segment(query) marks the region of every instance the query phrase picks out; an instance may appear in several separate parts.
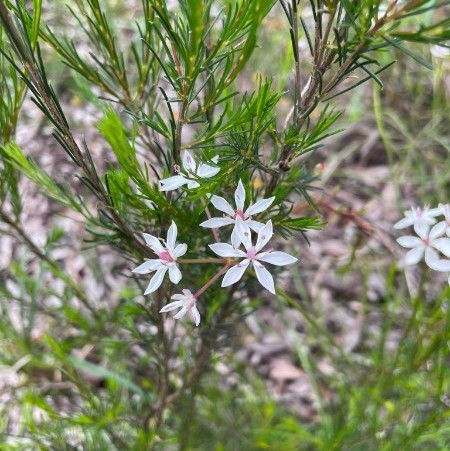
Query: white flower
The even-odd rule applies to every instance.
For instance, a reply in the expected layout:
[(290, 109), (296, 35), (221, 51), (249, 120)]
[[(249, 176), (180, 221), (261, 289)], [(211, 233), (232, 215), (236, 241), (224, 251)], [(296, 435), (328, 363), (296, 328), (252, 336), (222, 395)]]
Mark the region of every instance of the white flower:
[(446, 233), (450, 238), (450, 204), (443, 204), (439, 203), (438, 208), (443, 216), (444, 216), (446, 225)]
[(226, 243), (216, 243), (208, 246), (218, 255), (224, 257), (244, 258), (239, 263), (228, 270), (223, 279), (221, 286), (224, 287), (231, 285), (239, 281), (247, 268), (253, 264), (257, 278), (261, 285), (275, 295), (274, 281), (272, 276), (261, 262), (264, 262), (279, 266), (291, 264), (297, 261), (298, 259), (284, 252), (274, 251), (270, 250), (266, 252), (259, 253), (264, 246), (268, 243), (273, 233), (272, 223), (270, 219), (259, 231), (256, 244), (253, 246), (251, 239), (251, 232), (249, 226), (239, 217), (236, 218), (236, 228), (239, 238), (244, 245), (246, 251), (239, 250)]
[[(185, 150), (182, 163), (184, 172), (180, 172), (180, 168), (178, 166), (178, 175), (170, 177), (169, 178), (160, 180), (160, 191), (169, 191), (174, 190), (186, 184), (189, 189), (197, 188), (201, 185), (196, 180), (198, 177), (203, 178), (209, 178), (214, 176), (220, 171), (220, 167), (214, 167), (204, 163), (201, 163), (197, 166), (196, 162), (189, 152)], [(218, 162), (219, 157), (217, 155), (211, 159), (214, 163)]]
[(271, 206), (275, 198), (262, 199), (250, 206), (244, 211), (245, 198), (246, 196), (245, 189), (240, 179), (235, 194), (235, 199), (236, 209), (234, 210), (228, 202), (224, 198), (213, 195), (211, 201), (215, 208), (225, 213), (227, 216), (220, 218), (212, 218), (200, 224), (200, 226), (210, 228), (217, 228), (231, 224), (235, 224), (231, 237), (231, 242), (233, 247), (237, 248), (241, 242), (239, 239), (236, 228), (236, 218), (241, 218), (250, 228), (256, 232), (260, 231), (265, 225), (257, 221), (252, 220), (251, 216), (264, 211)]
[(411, 249), (405, 256), (405, 264), (412, 265), (418, 263), (425, 255), (425, 263), (432, 269), (438, 271), (450, 271), (450, 261), (439, 259), (439, 255), (437, 251), (439, 251), (446, 256), (450, 258), (450, 238), (441, 238), (446, 228), (446, 222), (440, 222), (434, 226), (431, 230), (419, 227), (414, 229), (419, 236), (406, 236), (398, 238), (397, 242), (403, 247)]
[(144, 294), (148, 294), (157, 290), (162, 283), (165, 273), (169, 270), (169, 277), (172, 283), (176, 284), (181, 280), (182, 275), (176, 263), (177, 259), (186, 253), (187, 249), (187, 244), (176, 244), (177, 232), (177, 226), (173, 220), (172, 224), (169, 228), (167, 235), (167, 240), (164, 247), (159, 239), (151, 234), (143, 233), (147, 245), (158, 255), (159, 259), (152, 259), (148, 260), (133, 270), (132, 272), (139, 274), (147, 274), (151, 272), (156, 271), (147, 288)]
[(168, 312), (178, 308), (182, 308), (174, 316), (175, 319), (179, 319), (185, 316), (190, 309), (191, 316), (197, 327), (200, 322), (200, 314), (196, 306), (196, 299), (189, 289), (182, 289), (183, 294), (175, 294), (170, 298), (176, 300), (168, 304), (161, 309), (159, 313)]
[(402, 229), (406, 228), (410, 226), (414, 226), (416, 232), (420, 235), (417, 229), (421, 229), (421, 233), (426, 233), (431, 225), (435, 224), (436, 220), (434, 218), (442, 214), (440, 208), (429, 209), (428, 205), (423, 208), (418, 207), (416, 208), (412, 207), (411, 210), (404, 213), (405, 216), (406, 217), (394, 224), (394, 229)]

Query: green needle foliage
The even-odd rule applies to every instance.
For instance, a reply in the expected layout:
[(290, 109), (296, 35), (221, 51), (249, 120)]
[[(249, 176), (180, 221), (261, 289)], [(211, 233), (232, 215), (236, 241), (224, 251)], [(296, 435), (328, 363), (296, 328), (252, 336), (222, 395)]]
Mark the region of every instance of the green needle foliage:
[[(112, 2), (74, 0), (67, 5), (67, 14), (77, 21), (79, 36), (70, 38), (64, 29), (43, 20), (51, 1), (0, 0), (0, 232), (11, 235), (39, 261), (37, 273), (30, 274), (24, 269), (31, 262), (25, 257), (11, 265), (0, 284), (2, 337), (23, 350), (24, 374), (45, 374), (56, 368), (65, 384), (62, 395), (80, 402), (66, 416), (44, 398), (30, 391), (21, 395), (24, 405), (39, 407), (56, 427), (42, 429), (30, 415), (21, 433), (30, 440), (30, 449), (66, 449), (69, 429), (82, 430), (85, 449), (168, 449), (176, 442), (182, 450), (189, 448), (191, 427), (197, 399), (214, 390), (201, 381), (220, 349), (226, 347), (239, 322), (258, 305), (260, 288), (251, 270), (241, 283), (225, 289), (211, 283), (218, 273), (208, 246), (214, 240), (208, 229), (198, 227), (209, 214), (211, 193), (231, 200), (241, 179), (250, 203), (274, 196), (274, 201), (267, 210), (256, 215), (258, 222), (272, 220), (275, 234), (285, 239), (324, 226), (311, 195), (316, 177), (311, 156), (340, 130), (336, 126), (343, 112), (334, 99), (371, 81), (383, 88), (383, 76), (395, 62), (389, 50), (400, 51), (427, 69), (433, 66), (417, 50), (419, 44), (448, 45), (450, 25), (445, 1), (317, 0), (180, 0), (174, 9), (161, 0), (142, 0), (136, 22), (123, 28), (115, 20)], [(51, 231), (44, 246), (38, 245), (21, 221), (25, 206), (20, 189), (22, 176), (32, 182), (44, 196), (81, 221), (86, 236), (75, 239), (89, 256), (105, 245), (116, 252), (127, 288), (109, 293), (112, 302), (106, 304), (72, 277), (55, 255), (64, 234), (58, 227)], [(177, 290), (166, 281), (156, 293), (143, 297), (143, 278), (133, 277), (130, 270), (155, 255), (144, 241), (144, 232), (164, 239), (173, 220), (178, 226), (179, 241), (187, 244), (189, 255), (199, 263), (183, 266), (183, 287), (208, 288), (201, 292), (202, 327), (193, 332), (188, 324), (182, 341), (159, 312)], [(276, 82), (277, 73), (256, 76), (250, 88), (243, 83), (268, 14), (283, 14), (285, 41), (292, 45), (291, 111), (286, 118), (279, 115), (279, 107), (290, 87)], [(52, 126), (55, 145), (51, 152), (65, 152), (70, 158), (75, 179), (48, 173), (14, 141), (25, 96), (29, 96)], [(74, 83), (102, 116), (93, 126), (110, 150), (106, 164), (91, 151), (92, 143), (74, 136), (72, 118), (54, 84), (52, 61), (60, 60), (69, 68)], [(197, 161), (221, 169), (214, 177), (194, 177), (200, 186), (163, 192), (160, 182), (176, 173), (188, 150)], [(277, 431), (334, 450), (344, 438), (331, 434), (334, 441), (299, 428), (286, 420)], [(38, 343), (32, 337), (33, 323), (42, 314), (61, 330), (51, 329)], [(20, 303), (23, 334), (18, 333), (8, 313), (8, 301)], [(88, 359), (77, 356), (76, 352), (92, 345), (94, 349)], [(12, 366), (15, 353), (1, 351), (1, 358)], [(90, 269), (101, 281), (105, 276), (98, 262)], [(63, 289), (45, 284), (48, 273)], [(20, 285), (19, 293), (11, 292), (7, 280)], [(59, 301), (53, 310), (44, 301), (50, 297)], [(271, 439), (269, 434), (261, 438), (261, 448), (267, 447)], [(294, 207), (300, 203), (306, 213), (300, 216)], [(227, 238), (222, 228), (217, 237), (224, 243)], [(362, 408), (357, 398), (349, 410)], [(342, 427), (329, 421), (329, 431)], [(300, 41), (305, 40), (307, 51), (301, 50)], [(261, 423), (272, 424), (265, 416)]]

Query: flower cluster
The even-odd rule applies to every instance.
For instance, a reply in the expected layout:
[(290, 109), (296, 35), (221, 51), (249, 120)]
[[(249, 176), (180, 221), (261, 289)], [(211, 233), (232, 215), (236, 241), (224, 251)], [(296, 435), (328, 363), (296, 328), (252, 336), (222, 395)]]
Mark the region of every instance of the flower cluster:
[[(422, 208), (417, 207), (405, 212), (405, 217), (394, 225), (394, 229), (404, 229), (412, 226), (417, 236), (409, 235), (398, 238), (397, 242), (403, 247), (410, 249), (405, 256), (405, 264), (410, 265), (417, 264), (423, 259), (428, 267), (436, 271), (445, 272), (450, 272), (450, 260), (443, 257), (450, 258), (450, 204), (439, 204), (438, 208), (431, 209), (426, 206)], [(443, 216), (443, 220), (438, 223), (436, 218)], [(450, 286), (450, 273), (448, 282)]]
[[(224, 274), (221, 286), (226, 287), (236, 283), (241, 279), (245, 271), (253, 267), (257, 279), (264, 288), (275, 294), (275, 284), (272, 276), (263, 263), (279, 266), (295, 263), (298, 259), (286, 253), (270, 249), (262, 251), (273, 236), (273, 227), (270, 219), (265, 223), (257, 221), (252, 217), (268, 210), (276, 198), (261, 199), (246, 207), (246, 191), (240, 179), (234, 197), (235, 208), (224, 198), (215, 195), (207, 196), (212, 205), (225, 215), (218, 217), (212, 217), (208, 214), (209, 219), (201, 223), (201, 227), (213, 229), (217, 242), (209, 245), (210, 249), (222, 259), (211, 259), (224, 265), (214, 277), (193, 294), (189, 289), (183, 289), (181, 294), (172, 295), (173, 301), (159, 311), (166, 312), (179, 309), (173, 318), (178, 319), (190, 313), (197, 327), (200, 322), (200, 314), (196, 305), (198, 297), (211, 285)], [(173, 220), (168, 232), (166, 241), (144, 232), (145, 242), (159, 258), (147, 260), (132, 271), (137, 274), (145, 274), (154, 273), (144, 294), (153, 293), (160, 287), (167, 271), (171, 283), (178, 284), (183, 277), (177, 264), (196, 262), (193, 260), (184, 260), (180, 258), (188, 251), (186, 243), (176, 244), (178, 229)], [(174, 170), (178, 174), (160, 181), (160, 191), (171, 191), (186, 185), (188, 189), (194, 189), (199, 187), (202, 179), (216, 176), (221, 169), (201, 162), (197, 163), (189, 152), (185, 151), (181, 168), (175, 165)], [(217, 229), (226, 226), (233, 226), (230, 236), (230, 243), (219, 242)], [(252, 239), (252, 231), (257, 234), (255, 245)], [(218, 156), (211, 159), (214, 164), (218, 164)]]

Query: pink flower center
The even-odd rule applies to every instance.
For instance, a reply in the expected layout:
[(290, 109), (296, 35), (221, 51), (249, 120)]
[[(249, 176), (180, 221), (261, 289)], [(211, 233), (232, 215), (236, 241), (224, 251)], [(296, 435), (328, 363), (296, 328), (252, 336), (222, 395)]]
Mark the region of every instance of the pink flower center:
[(174, 261), (172, 257), (168, 251), (167, 250), (163, 250), (163, 251), (159, 253), (159, 258), (163, 261), (169, 263)]
[(425, 246), (429, 246), (430, 241), (429, 238), (424, 238), (423, 241), (425, 245)]
[(235, 215), (234, 213), (233, 219), (235, 219), (239, 216), (241, 219), (245, 220), (245, 216), (243, 211), (241, 210), (236, 210)]
[(254, 248), (250, 248), (247, 252), (247, 256), (250, 260), (254, 260), (256, 256), (256, 252)]
[(181, 170), (180, 166), (178, 164), (174, 164), (173, 169), (174, 167), (174, 172), (178, 173), (179, 174)]

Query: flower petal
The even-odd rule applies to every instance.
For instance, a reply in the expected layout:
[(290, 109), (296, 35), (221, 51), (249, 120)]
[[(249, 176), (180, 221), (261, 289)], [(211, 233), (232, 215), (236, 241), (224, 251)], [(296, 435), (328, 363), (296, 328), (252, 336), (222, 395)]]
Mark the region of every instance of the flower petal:
[(211, 199), (211, 203), (213, 204), (215, 208), (227, 214), (232, 217), (234, 216), (235, 212), (231, 206), (224, 198), (214, 195), (213, 195)]
[(416, 247), (407, 252), (405, 256), (405, 263), (406, 265), (410, 265), (417, 264), (422, 258), (424, 251), (424, 247)]
[(235, 196), (236, 210), (239, 210), (243, 211), (244, 209), (245, 198), (246, 196), (245, 190), (241, 180), (239, 180), (238, 185), (238, 186), (235, 192)]
[(246, 210), (245, 214), (246, 218), (248, 216), (254, 215), (266, 210), (267, 209), (271, 206), (275, 198), (276, 197), (272, 197), (267, 199), (262, 199), (258, 201), (254, 204), (252, 205)]
[(221, 257), (231, 257), (244, 258), (246, 257), (246, 253), (238, 249), (235, 249), (234, 247), (227, 243), (215, 243), (209, 245), (212, 251)]
[(439, 238), (432, 241), (432, 247), (438, 250), (443, 254), (448, 257), (450, 257), (450, 239), (448, 238)]
[(170, 303), (163, 307), (160, 311), (160, 313), (162, 313), (174, 310), (175, 309), (182, 307), (184, 303), (184, 301), (179, 300)]
[(243, 260), (238, 264), (230, 268), (225, 275), (222, 281), (221, 285), (222, 287), (226, 287), (231, 285), (239, 281), (242, 277), (245, 271), (248, 266), (250, 261), (248, 259), (244, 259), (246, 260)]
[(429, 234), (429, 237), (430, 241), (433, 241), (444, 234), (447, 226), (445, 221), (442, 221), (435, 225), (431, 230)]
[(405, 236), (403, 237), (399, 237), (396, 241), (403, 247), (408, 248), (412, 248), (419, 247), (424, 245), (423, 241), (419, 238), (415, 236)]
[(245, 221), (241, 219), (238, 215), (236, 218), (236, 223), (234, 228), (232, 234), (231, 238), (233, 247), (238, 247), (240, 243), (243, 243), (246, 249), (248, 250), (252, 247), (251, 236), (251, 231), (249, 227)]
[(167, 242), (167, 247), (169, 251), (173, 251), (175, 247), (176, 240), (178, 231), (176, 223), (172, 220), (172, 223), (168, 230), (166, 244)]
[(262, 286), (271, 292), (271, 293), (276, 294), (274, 285), (274, 281), (272, 276), (268, 270), (261, 264), (257, 262), (254, 262), (254, 266), (257, 277)]
[(214, 218), (208, 219), (208, 220), (201, 223), (200, 226), (208, 228), (219, 228), (226, 225), (233, 224), (234, 224), (235, 221), (231, 218), (227, 217), (222, 217), (224, 218)]
[(194, 180), (190, 180), (188, 183), (188, 189), (194, 189), (199, 187), (201, 185), (196, 181)]
[(256, 258), (257, 260), (269, 263), (277, 266), (281, 266), (290, 264), (295, 263), (298, 259), (284, 252), (276, 251), (272, 252), (265, 252), (257, 255)]
[(173, 318), (175, 319), (179, 319), (185, 316), (188, 310), (188, 308), (187, 307), (183, 307), (177, 314), (175, 314)]
[(182, 276), (181, 272), (176, 264), (172, 264), (174, 265), (169, 266), (169, 277), (171, 282), (175, 284), (178, 284), (180, 281), (182, 277)]
[(194, 322), (197, 327), (200, 323), (200, 314), (195, 304), (191, 309), (191, 314)]
[(159, 181), (160, 185), (160, 191), (169, 191), (177, 189), (188, 182), (188, 181), (184, 176), (180, 175), (176, 175)]
[(414, 221), (415, 220), (411, 217), (406, 217), (394, 224), (393, 228), (396, 229), (403, 229), (413, 225)]
[(195, 160), (194, 159), (190, 153), (190, 152), (186, 150), (184, 153), (183, 160), (183, 167), (186, 171), (195, 172), (196, 168)]
[(131, 271), (134, 273), (139, 274), (147, 274), (156, 270), (162, 265), (161, 260), (157, 259), (151, 259), (153, 260), (148, 260)]
[(204, 163), (200, 163), (200, 164), (197, 170), (197, 175), (202, 178), (209, 178), (214, 176), (220, 171), (220, 167), (214, 167)]
[(414, 230), (420, 238), (424, 239), (428, 238), (429, 235), (430, 225), (425, 219), (421, 220), (416, 220), (414, 223)]
[(164, 278), (164, 276), (167, 270), (167, 266), (163, 266), (157, 270), (155, 274), (150, 281), (150, 282), (144, 294), (145, 295), (149, 294), (157, 290), (161, 285)]
[(248, 219), (245, 222), (251, 229), (258, 233), (264, 226), (265, 224), (262, 223), (254, 220)]
[(184, 255), (187, 251), (187, 244), (185, 243), (180, 243), (182, 244), (178, 244), (172, 252), (172, 254), (171, 252), (172, 258), (176, 259)]
[(255, 251), (258, 253), (267, 243), (271, 238), (273, 234), (273, 229), (271, 220), (269, 220), (262, 229), (258, 232), (258, 236), (257, 241), (255, 247)]
[(145, 233), (143, 233), (143, 235), (147, 245), (157, 254), (165, 250), (160, 240), (156, 237), (152, 235)]

